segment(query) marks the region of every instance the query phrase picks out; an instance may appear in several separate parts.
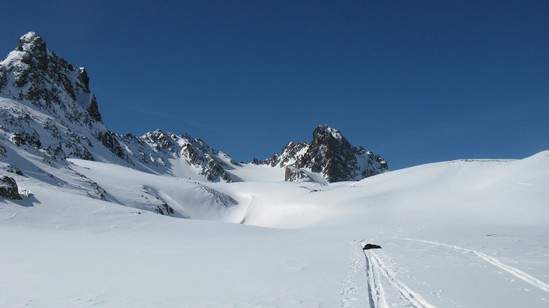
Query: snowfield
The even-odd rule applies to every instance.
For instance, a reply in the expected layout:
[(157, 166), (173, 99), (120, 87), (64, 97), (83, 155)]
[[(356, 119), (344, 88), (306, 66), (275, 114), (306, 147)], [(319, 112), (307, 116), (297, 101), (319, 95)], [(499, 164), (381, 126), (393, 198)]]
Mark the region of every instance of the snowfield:
[[(382, 174), (356, 182), (326, 184), (283, 182), (283, 169), (244, 165), (230, 172), (244, 181), (233, 183), (214, 183), (143, 172), (113, 164), (73, 159), (69, 170), (52, 168), (46, 171), (67, 185), (38, 180), (38, 176), (14, 175), (20, 189), (32, 193), (20, 201), (0, 200), (0, 307), (85, 307), (89, 306), (124, 307), (549, 307), (549, 150), (521, 160), (464, 160), (430, 164)], [(157, 215), (148, 207), (168, 203), (175, 211), (175, 217)], [(91, 181), (104, 189), (105, 201), (86, 193), (82, 186), (89, 187)], [(362, 251), (361, 243), (379, 244), (383, 249)], [(83, 175), (82, 179), (70, 178), (75, 174)]]

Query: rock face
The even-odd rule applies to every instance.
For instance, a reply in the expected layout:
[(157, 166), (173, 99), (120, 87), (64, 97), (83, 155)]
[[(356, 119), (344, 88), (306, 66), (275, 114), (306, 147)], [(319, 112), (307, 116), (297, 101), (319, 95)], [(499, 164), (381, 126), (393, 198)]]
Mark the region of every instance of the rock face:
[[(8, 97), (20, 100), (29, 100), (35, 105), (56, 113), (62, 111), (67, 114), (72, 121), (88, 122), (93, 121), (102, 122), (95, 96), (89, 90), (89, 78), (84, 68), (75, 67), (48, 49), (44, 40), (34, 32), (29, 32), (21, 37), (16, 47), (0, 65), (0, 91)], [(74, 108), (74, 104), (78, 105), (82, 109)]]
[(7, 176), (3, 176), (1, 177), (0, 178), (0, 198), (4, 198), (8, 199), (17, 200), (21, 199), (21, 197), (18, 192), (18, 188), (16, 182), (13, 178)]
[(148, 133), (139, 138), (156, 152), (149, 154), (154, 160), (161, 161), (166, 164), (170, 159), (162, 159), (162, 156), (167, 157), (172, 157), (176, 159), (182, 159), (195, 168), (199, 174), (204, 175), (208, 181), (219, 182), (217, 181), (233, 182), (230, 174), (224, 169), (231, 168), (234, 163), (229, 157), (217, 150), (213, 149), (200, 139), (196, 139), (189, 135), (178, 135), (160, 130)]
[(1, 133), (15, 145), (40, 156), (49, 163), (54, 165), (70, 157), (94, 160), (93, 148), (100, 144), (99, 136), (108, 132), (102, 122), (96, 99), (89, 89), (89, 78), (84, 68), (76, 67), (57, 55), (47, 48), (44, 40), (34, 32), (29, 32), (21, 37), (15, 48), (0, 64), (0, 98), (3, 102), (0, 106)]
[(358, 180), (384, 172), (388, 170), (388, 166), (383, 158), (367, 150), (363, 147), (353, 147), (339, 131), (326, 125), (319, 125), (314, 129), (312, 143), (300, 143), (290, 142), (283, 149), (281, 154), (275, 154), (271, 158), (261, 161), (255, 161), (256, 164), (263, 164), (280, 167), (291, 167), (286, 170), (286, 180), (294, 181), (299, 179), (303, 179), (306, 173), (298, 172), (301, 169), (315, 173), (319, 173), (328, 182), (334, 182)]

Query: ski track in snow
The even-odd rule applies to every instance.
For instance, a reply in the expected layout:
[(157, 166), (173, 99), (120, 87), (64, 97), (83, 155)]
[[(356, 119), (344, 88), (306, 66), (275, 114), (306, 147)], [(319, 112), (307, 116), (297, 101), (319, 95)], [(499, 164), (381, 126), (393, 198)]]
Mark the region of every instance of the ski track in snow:
[(395, 289), (410, 306), (420, 308), (432, 308), (436, 307), (429, 303), (420, 295), (411, 289), (404, 283), (398, 279), (388, 266), (372, 251), (364, 251), (364, 255), (366, 263), (367, 288), (369, 299), (369, 304), (371, 308), (384, 307), (390, 307), (385, 296), (385, 291), (381, 282), (382, 277), (388, 282), (391, 287)]
[[(359, 299), (354, 294), (362, 289), (356, 282), (362, 280), (361, 274), (364, 267), (362, 260), (362, 250), (354, 249), (351, 259), (349, 263), (349, 272), (347, 276), (347, 281), (345, 284), (345, 288), (340, 293), (345, 297), (341, 299), (340, 307), (354, 307), (355, 302)], [(358, 246), (353, 243), (352, 244), (353, 248), (354, 247)]]
[(366, 268), (367, 282), (367, 287), (370, 307), (388, 307), (385, 296), (385, 293), (381, 282), (379, 266), (374, 266), (372, 260), (372, 256), (369, 257), (365, 251)]
[(5, 217), (0, 216), (0, 220), (2, 220), (6, 221), (12, 219), (13, 219), (19, 214), (17, 213), (11, 213), (7, 214), (10, 215)]
[(503, 263), (498, 259), (485, 254), (481, 252), (475, 250), (454, 245), (431, 241), (415, 239), (407, 238), (402, 238), (405, 240), (445, 247), (477, 255), (480, 258), (496, 267), (507, 272), (517, 278), (522, 280), (530, 285), (546, 292), (549, 292), (549, 284), (546, 283), (517, 268)]

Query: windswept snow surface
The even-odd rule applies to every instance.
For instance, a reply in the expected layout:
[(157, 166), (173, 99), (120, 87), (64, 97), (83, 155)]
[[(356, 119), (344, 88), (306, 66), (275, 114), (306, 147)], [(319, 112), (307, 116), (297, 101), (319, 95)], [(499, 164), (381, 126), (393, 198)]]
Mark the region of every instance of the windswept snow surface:
[[(74, 160), (71, 169), (106, 190), (106, 202), (82, 194), (75, 185), (55, 186), (28, 176), (13, 175), (21, 189), (33, 194), (19, 201), (0, 200), (0, 307), (78, 307), (87, 306), (128, 307), (517, 307), (549, 307), (549, 150), (525, 159), (512, 161), (466, 160), (429, 164), (379, 175), (357, 182), (326, 184), (282, 182), (260, 166), (245, 165), (232, 171), (247, 182), (213, 183), (150, 174), (104, 163)], [(178, 217), (167, 217), (139, 208), (145, 198), (158, 198), (173, 207)], [(377, 243), (382, 249), (363, 251), (360, 243)], [(231, 196), (237, 204), (217, 202)], [(67, 178), (53, 170), (47, 170), (59, 178)], [(197, 219), (180, 219), (186, 215)]]

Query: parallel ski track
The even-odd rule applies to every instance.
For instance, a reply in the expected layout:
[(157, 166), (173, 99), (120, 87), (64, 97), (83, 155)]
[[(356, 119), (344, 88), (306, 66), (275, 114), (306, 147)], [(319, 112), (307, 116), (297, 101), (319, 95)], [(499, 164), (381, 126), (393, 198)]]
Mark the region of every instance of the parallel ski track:
[(372, 262), (368, 252), (365, 252), (366, 271), (367, 279), (367, 288), (369, 300), (370, 307), (388, 307), (385, 298), (383, 287), (380, 281), (379, 269), (375, 267)]
[(389, 307), (386, 298), (384, 289), (381, 283), (381, 276), (389, 282), (390, 286), (400, 293), (403, 299), (410, 305), (417, 308), (432, 308), (436, 307), (429, 303), (420, 295), (411, 289), (404, 283), (398, 279), (396, 277), (385, 263), (372, 251), (365, 251), (364, 254), (366, 262), (367, 285), (370, 308)]
[(549, 292), (549, 284), (546, 283), (517, 268), (503, 263), (498, 259), (485, 254), (481, 252), (475, 250), (454, 245), (431, 241), (417, 239), (405, 238), (404, 240), (412, 241), (422, 243), (439, 246), (445, 247), (474, 254), (480, 258), (498, 268), (507, 272), (517, 278), (522, 280), (530, 285), (546, 292)]

